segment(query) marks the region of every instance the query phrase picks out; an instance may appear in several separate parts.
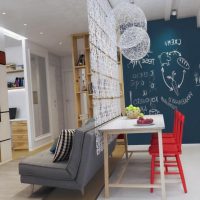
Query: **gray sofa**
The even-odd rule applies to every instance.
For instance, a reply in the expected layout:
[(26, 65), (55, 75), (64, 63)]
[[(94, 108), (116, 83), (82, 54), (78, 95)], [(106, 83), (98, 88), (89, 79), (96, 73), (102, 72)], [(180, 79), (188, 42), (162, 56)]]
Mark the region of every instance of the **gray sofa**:
[[(30, 157), (26, 158), (19, 163), (19, 171), (21, 178), (22, 183), (34, 184), (53, 187), (64, 188), (75, 190), (80, 190), (84, 194), (84, 189), (87, 184), (103, 165), (103, 152), (97, 156), (96, 151), (96, 141), (95, 130), (93, 127), (91, 130), (91, 125), (87, 126), (79, 129), (77, 129), (73, 139), (73, 145), (70, 157), (68, 161), (55, 163), (52, 162), (53, 158), (53, 154), (50, 153), (49, 150), (40, 153)], [(114, 139), (109, 146), (109, 154), (113, 151), (116, 142)]]

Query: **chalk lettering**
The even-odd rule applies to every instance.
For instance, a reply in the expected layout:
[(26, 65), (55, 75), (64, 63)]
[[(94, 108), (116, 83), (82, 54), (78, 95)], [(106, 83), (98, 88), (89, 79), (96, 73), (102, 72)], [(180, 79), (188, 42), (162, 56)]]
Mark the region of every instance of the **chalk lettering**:
[(162, 102), (168, 106), (173, 109), (177, 109), (177, 107), (171, 103), (167, 101), (168, 100), (163, 97), (159, 98), (161, 99), (161, 103)]
[(177, 99), (179, 100), (171, 98), (169, 96), (168, 101), (171, 102), (176, 105), (184, 105), (188, 103), (191, 99), (193, 97), (193, 93), (190, 91), (186, 97), (181, 99)]
[(144, 106), (140, 106), (141, 111), (144, 113), (146, 113), (148, 110), (145, 104)]
[(144, 78), (153, 77), (154, 75), (154, 70), (152, 70), (148, 72), (147, 71), (138, 73), (136, 74), (132, 74), (132, 78), (135, 79), (140, 79)]
[(172, 46), (176, 45), (180, 46), (182, 44), (182, 40), (180, 39), (172, 39), (168, 40), (164, 42), (165, 46)]
[(158, 96), (154, 96), (156, 97), (142, 98), (137, 98), (133, 100), (133, 104), (136, 105), (147, 104), (152, 105), (154, 103), (158, 103), (159, 101)]
[(152, 65), (156, 64), (155, 63), (155, 59), (151, 59), (146, 58), (142, 59), (142, 63)]

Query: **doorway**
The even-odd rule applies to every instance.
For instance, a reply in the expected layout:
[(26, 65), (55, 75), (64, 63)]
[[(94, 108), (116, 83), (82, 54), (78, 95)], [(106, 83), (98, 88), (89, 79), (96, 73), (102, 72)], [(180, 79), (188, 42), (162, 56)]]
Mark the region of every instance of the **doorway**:
[(47, 86), (46, 69), (46, 62), (44, 57), (32, 54), (31, 55), (31, 77), (32, 85), (33, 105), (34, 124), (35, 130), (35, 139), (43, 138), (45, 135), (50, 133), (49, 113), (48, 102)]

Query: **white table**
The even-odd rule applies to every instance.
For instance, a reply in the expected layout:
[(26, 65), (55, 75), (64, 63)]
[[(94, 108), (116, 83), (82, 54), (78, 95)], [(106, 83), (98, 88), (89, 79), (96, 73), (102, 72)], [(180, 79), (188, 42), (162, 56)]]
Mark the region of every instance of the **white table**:
[[(162, 194), (162, 200), (166, 200), (165, 180), (164, 171), (163, 154), (162, 135), (162, 131), (165, 127), (164, 118), (163, 120), (163, 115), (145, 115), (145, 118), (153, 118), (154, 122), (153, 121), (154, 125), (142, 126), (137, 126), (137, 120), (135, 119), (127, 119), (127, 117), (120, 117), (113, 120), (102, 126), (102, 127), (98, 130), (103, 132), (104, 140), (104, 172), (105, 192), (105, 198), (109, 198), (109, 188), (115, 187), (120, 188), (161, 188)], [(120, 181), (116, 181), (118, 182), (114, 184), (109, 184), (109, 175), (108, 144), (108, 136), (111, 134), (121, 134), (120, 133), (128, 134), (132, 134), (153, 133), (157, 133), (158, 135), (159, 154), (160, 160), (160, 170), (161, 184), (120, 184)]]

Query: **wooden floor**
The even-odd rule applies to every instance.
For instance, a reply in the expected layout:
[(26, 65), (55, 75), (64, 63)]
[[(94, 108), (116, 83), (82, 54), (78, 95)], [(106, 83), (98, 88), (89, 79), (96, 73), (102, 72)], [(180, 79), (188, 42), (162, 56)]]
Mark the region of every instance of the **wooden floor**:
[[(35, 186), (34, 193), (31, 194), (31, 186), (27, 184), (21, 184), (19, 175), (18, 168), (19, 159), (36, 153), (45, 149), (49, 148), (50, 144), (44, 147), (32, 152), (24, 151), (15, 151), (13, 155), (13, 161), (0, 166), (0, 180), (5, 180), (0, 182), (0, 200), (30, 200), (28, 199), (35, 200), (74, 200), (95, 200), (98, 196), (103, 188), (104, 184), (104, 172), (103, 168), (99, 171), (85, 188), (85, 194), (82, 196), (80, 192), (64, 189)], [(117, 164), (122, 157), (124, 153), (124, 145), (117, 145), (110, 159), (110, 172), (112, 173)]]
[(50, 144), (43, 146), (39, 148), (38, 149), (33, 151), (23, 150), (13, 150), (12, 152), (12, 156), (13, 160), (18, 160), (28, 156), (33, 155), (45, 150), (50, 148), (51, 144)]

